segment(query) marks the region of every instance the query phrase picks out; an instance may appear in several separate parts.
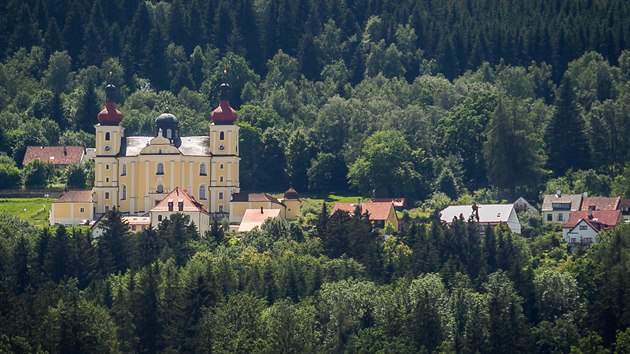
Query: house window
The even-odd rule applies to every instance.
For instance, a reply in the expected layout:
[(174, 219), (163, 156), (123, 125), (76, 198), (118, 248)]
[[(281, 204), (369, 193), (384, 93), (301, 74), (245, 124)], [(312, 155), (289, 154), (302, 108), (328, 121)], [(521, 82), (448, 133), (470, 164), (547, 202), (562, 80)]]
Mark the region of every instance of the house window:
[(85, 211), (85, 209), (84, 208), (80, 208), (80, 213), (84, 213)]
[(156, 174), (159, 175), (163, 175), (164, 173), (164, 167), (163, 163), (158, 163), (157, 165), (157, 169)]
[(168, 211), (173, 211), (173, 201), (169, 201), (168, 204)]
[(158, 215), (158, 221), (161, 222), (162, 220), (162, 215)]
[(571, 238), (571, 243), (576, 243), (576, 238)]
[(107, 204), (104, 209), (106, 213), (108, 212), (110, 208), (109, 207)]
[(157, 186), (156, 191), (158, 193), (162, 193), (164, 192), (164, 188), (161, 184)]
[(131, 225), (131, 229), (132, 231), (136, 231), (136, 225)]
[(219, 136), (219, 140), (225, 140), (225, 136), (224, 132), (220, 132)]
[(583, 240), (588, 243), (592, 243), (593, 241), (591, 237), (588, 237)]
[(184, 211), (184, 205), (183, 201), (178, 201), (178, 211)]
[(558, 221), (564, 221), (563, 213), (559, 213), (558, 216)]
[(121, 194), (121, 199), (124, 200), (126, 199), (127, 193), (126, 185), (122, 185)]
[(206, 186), (202, 184), (202, 185), (199, 186), (199, 197), (201, 200), (205, 200), (207, 199), (206, 194)]
[(218, 194), (218, 198), (219, 200), (223, 200), (224, 195), (223, 192), (219, 192)]
[(105, 199), (109, 199), (110, 195), (109, 192), (105, 192)]
[(127, 172), (126, 165), (127, 164), (124, 164), (122, 165), (121, 176), (125, 176)]
[(199, 174), (202, 176), (206, 176), (207, 174), (206, 170), (206, 166), (203, 162), (200, 166), (199, 170)]
[(549, 221), (549, 222), (553, 221), (552, 218), (552, 214), (547, 214), (547, 221)]
[(580, 225), (579, 227), (579, 231), (580, 230), (582, 231), (587, 230), (587, 226), (585, 225)]
[(106, 141), (110, 141), (110, 134), (111, 133), (107, 132), (105, 134), (105, 139)]

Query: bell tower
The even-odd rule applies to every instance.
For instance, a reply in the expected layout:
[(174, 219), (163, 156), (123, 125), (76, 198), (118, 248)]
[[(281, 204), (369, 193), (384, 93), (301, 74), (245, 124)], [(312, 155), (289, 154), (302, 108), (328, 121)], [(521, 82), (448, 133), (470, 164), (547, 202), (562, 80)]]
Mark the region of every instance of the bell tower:
[(238, 150), (239, 146), (239, 128), (235, 123), (237, 117), (237, 113), (230, 105), (229, 97), (230, 93), (230, 86), (224, 82), (219, 88), (221, 93), (219, 106), (211, 113), (212, 122), (209, 125), (210, 149), (212, 156), (210, 190), (210, 212), (228, 213), (231, 195), (240, 191), (239, 164), (240, 159)]

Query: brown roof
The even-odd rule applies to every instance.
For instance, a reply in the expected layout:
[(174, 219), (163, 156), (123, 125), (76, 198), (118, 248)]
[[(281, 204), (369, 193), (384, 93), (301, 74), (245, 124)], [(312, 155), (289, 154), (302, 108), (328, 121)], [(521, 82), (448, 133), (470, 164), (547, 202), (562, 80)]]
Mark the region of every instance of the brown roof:
[[(390, 202), (362, 202), (361, 207), (362, 213), (368, 212), (371, 220), (387, 220), (394, 205)], [(347, 212), (353, 214), (357, 206), (357, 203), (335, 203), (332, 213), (334, 213), (339, 210)]]
[[(163, 199), (153, 208), (149, 211), (154, 212), (168, 212), (166, 211), (179, 212), (181, 211), (186, 212), (201, 212), (205, 214), (209, 213), (204, 209), (203, 205), (196, 201), (194, 197), (188, 194), (188, 193), (184, 188), (176, 187)], [(172, 210), (169, 210), (169, 203), (172, 203)], [(182, 207), (180, 209), (180, 203), (182, 203)]]
[(580, 210), (583, 194), (559, 194), (561, 195), (553, 194), (549, 195), (544, 195), (544, 198), (541, 210), (544, 211), (549, 211), (553, 210), (553, 204), (560, 203), (570, 203), (571, 205), (570, 211), (575, 211)]
[(238, 232), (246, 232), (250, 231), (256, 227), (260, 227), (266, 219), (271, 218), (276, 218), (280, 216), (280, 209), (264, 209), (248, 209), (246, 210), (238, 229)]
[(388, 202), (392, 203), (395, 207), (405, 207), (407, 206), (406, 199), (404, 198), (374, 198), (373, 197), (372, 202)]
[(83, 147), (77, 146), (28, 146), (23, 161), (23, 165), (25, 165), (33, 160), (37, 159), (57, 165), (66, 165), (74, 163), (80, 163), (84, 153)]
[(616, 227), (621, 217), (621, 212), (618, 210), (595, 210), (590, 213), (592, 213), (592, 217), (589, 217), (589, 211), (574, 211), (570, 213), (568, 221), (563, 225), (563, 228), (568, 228), (572, 229), (582, 220), (588, 221), (592, 223), (597, 223), (602, 225), (606, 227)]
[(64, 193), (61, 197), (54, 201), (54, 203), (81, 203), (92, 202), (92, 194), (91, 190), (76, 190), (72, 191), (68, 191)]
[(615, 210), (619, 209), (620, 197), (613, 198), (605, 197), (588, 197), (583, 200), (581, 208), (582, 211), (589, 210), (589, 207), (592, 207), (593, 210)]
[(266, 193), (234, 193), (232, 196), (232, 202), (270, 202), (278, 204), (282, 204), (278, 199)]

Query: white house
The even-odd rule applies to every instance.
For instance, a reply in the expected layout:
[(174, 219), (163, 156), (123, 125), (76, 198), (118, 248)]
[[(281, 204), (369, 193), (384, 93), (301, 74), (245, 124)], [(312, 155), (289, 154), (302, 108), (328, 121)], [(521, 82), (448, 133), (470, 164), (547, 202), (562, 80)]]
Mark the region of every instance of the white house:
[(623, 222), (621, 211), (617, 210), (588, 210), (586, 211), (576, 211), (571, 213), (568, 221), (563, 226), (563, 238), (566, 243), (597, 243), (596, 235), (602, 230), (614, 228)]
[(558, 190), (555, 194), (545, 195), (543, 200), (542, 209), (543, 222), (556, 222), (563, 223), (567, 221), (570, 213), (574, 211), (579, 211), (581, 207), (583, 196), (582, 194), (563, 194)]
[(521, 234), (521, 226), (513, 204), (481, 204), (479, 205), (466, 205), (450, 206), (441, 211), (440, 220), (448, 224), (452, 223), (453, 219), (462, 216), (466, 220), (472, 215), (481, 226), (495, 226), (499, 224), (506, 224), (514, 233)]

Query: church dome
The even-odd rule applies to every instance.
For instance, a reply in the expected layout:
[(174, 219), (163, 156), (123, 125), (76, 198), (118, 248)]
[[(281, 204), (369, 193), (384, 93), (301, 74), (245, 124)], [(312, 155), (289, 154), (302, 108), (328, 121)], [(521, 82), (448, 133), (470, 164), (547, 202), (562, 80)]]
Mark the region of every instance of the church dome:
[(158, 124), (173, 124), (177, 125), (178, 124), (178, 120), (175, 115), (172, 114), (168, 112), (165, 112), (156, 118), (155, 123)]
[(284, 199), (299, 199), (299, 195), (297, 191), (291, 187), (286, 191), (284, 193)]

